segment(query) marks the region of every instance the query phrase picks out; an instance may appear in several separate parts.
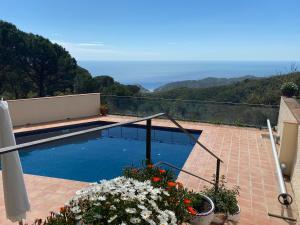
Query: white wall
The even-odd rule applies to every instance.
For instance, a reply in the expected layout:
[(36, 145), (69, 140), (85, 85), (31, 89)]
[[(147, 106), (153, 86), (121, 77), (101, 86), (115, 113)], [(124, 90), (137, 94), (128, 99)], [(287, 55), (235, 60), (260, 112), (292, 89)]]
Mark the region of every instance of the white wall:
[(11, 113), (12, 121), (14, 126), (21, 126), (31, 124), (35, 124), (55, 121), (68, 119), (81, 118), (99, 115), (100, 101), (100, 93), (92, 93), (90, 94), (86, 94), (70, 95), (50, 97), (38, 98), (11, 100), (7, 101), (9, 105), (10, 115)]

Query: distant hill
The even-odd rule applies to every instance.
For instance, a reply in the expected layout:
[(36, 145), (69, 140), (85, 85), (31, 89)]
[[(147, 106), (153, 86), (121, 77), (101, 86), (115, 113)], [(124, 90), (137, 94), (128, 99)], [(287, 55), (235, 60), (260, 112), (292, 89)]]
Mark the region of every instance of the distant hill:
[(133, 84), (138, 87), (139, 87), (140, 90), (138, 91), (141, 93), (149, 93), (150, 91), (142, 86), (143, 85), (137, 84)]
[(219, 86), (226, 85), (238, 82), (243, 80), (250, 79), (258, 79), (258, 77), (247, 75), (249, 76), (245, 76), (233, 78), (223, 78), (209, 77), (199, 80), (190, 80), (180, 81), (168, 83), (155, 89), (154, 91), (156, 92), (163, 91), (167, 91), (178, 88), (184, 88), (182, 87), (189, 88), (206, 88)]
[(180, 99), (198, 100), (205, 101), (231, 102), (238, 103), (268, 104), (279, 104), (281, 93), (280, 86), (285, 82), (290, 81), (294, 82), (300, 87), (300, 72), (294, 72), (285, 75), (281, 75), (264, 78), (256, 79), (247, 79), (227, 85), (211, 87), (207, 88), (192, 88), (182, 87), (173, 89), (166, 91), (161, 91), (152, 93), (147, 95), (153, 97), (157, 98)]

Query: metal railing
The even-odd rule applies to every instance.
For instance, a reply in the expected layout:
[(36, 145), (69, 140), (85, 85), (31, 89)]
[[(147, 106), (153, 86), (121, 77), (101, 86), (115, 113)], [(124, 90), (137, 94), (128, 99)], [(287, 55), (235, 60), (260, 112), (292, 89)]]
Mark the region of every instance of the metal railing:
[(143, 97), (127, 96), (105, 95), (100, 95), (102, 104), (106, 104), (108, 107), (108, 113), (114, 115), (119, 115), (136, 116), (141, 117), (146, 115), (153, 114), (160, 112), (165, 112), (173, 117), (174, 119), (191, 121), (204, 122), (219, 124), (224, 124), (240, 126), (261, 127), (266, 127), (265, 121), (269, 118), (272, 125), (276, 125), (280, 106), (276, 105), (251, 104), (241, 103), (221, 102), (174, 99), (155, 98)]
[(180, 168), (170, 163), (165, 162), (161, 161), (158, 162), (153, 165), (157, 166), (161, 165), (165, 165), (172, 168), (177, 170), (181, 172), (183, 172), (187, 174), (197, 178), (213, 185), (215, 185), (215, 183), (213, 183), (213, 182), (199, 176), (186, 170)]
[[(115, 127), (120, 126), (132, 124), (144, 121), (146, 121), (146, 162), (151, 164), (151, 129), (152, 119), (164, 116), (170, 120), (174, 124), (197, 144), (201, 147), (217, 160), (216, 169), (216, 179), (215, 184), (203, 178), (201, 179), (211, 184), (214, 184), (216, 190), (218, 190), (220, 169), (220, 165), (223, 161), (210, 150), (205, 146), (187, 130), (183, 128), (180, 124), (169, 115), (165, 113), (159, 113), (157, 114), (141, 118), (130, 120), (126, 122), (120, 122), (93, 128), (61, 135), (56, 136), (47, 138), (25, 143), (19, 144), (14, 146), (10, 146), (2, 148), (0, 148), (0, 155), (3, 154), (18, 150), (21, 151), (32, 147), (49, 143), (60, 140), (78, 136)], [(199, 178), (200, 177), (188, 172), (190, 174)]]

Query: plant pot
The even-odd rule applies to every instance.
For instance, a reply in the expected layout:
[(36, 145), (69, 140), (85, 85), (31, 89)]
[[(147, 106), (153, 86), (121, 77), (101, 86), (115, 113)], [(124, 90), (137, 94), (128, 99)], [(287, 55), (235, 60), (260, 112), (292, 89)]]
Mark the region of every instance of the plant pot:
[(100, 115), (102, 116), (106, 116), (108, 112), (108, 110), (107, 106), (103, 105), (105, 106), (101, 106), (100, 109)]
[(235, 223), (239, 222), (240, 218), (240, 214), (241, 210), (239, 205), (237, 205), (238, 207), (238, 211), (232, 215), (230, 213), (228, 216), (228, 220), (233, 222), (237, 222)]
[(195, 225), (208, 225), (212, 222), (214, 215), (214, 211), (215, 207), (213, 202), (210, 198), (205, 195), (201, 194), (204, 200), (204, 204), (206, 205), (202, 206), (206, 209), (204, 210), (200, 210), (203, 211), (198, 213), (190, 220), (190, 224)]
[(212, 221), (214, 224), (223, 224), (225, 223), (227, 219), (227, 215), (224, 213), (215, 213)]

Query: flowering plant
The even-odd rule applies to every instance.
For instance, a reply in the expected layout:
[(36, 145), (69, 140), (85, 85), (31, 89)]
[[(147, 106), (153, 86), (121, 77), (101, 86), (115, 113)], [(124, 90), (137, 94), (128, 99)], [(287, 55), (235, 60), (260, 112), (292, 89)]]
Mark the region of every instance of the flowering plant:
[[(177, 224), (177, 219), (174, 212), (168, 209), (170, 204), (164, 198), (169, 195), (168, 191), (161, 188), (156, 188), (151, 185), (151, 181), (140, 182), (131, 178), (119, 177), (108, 181), (103, 181), (99, 184), (95, 183), (86, 188), (77, 191), (76, 196), (61, 209), (61, 212), (56, 214), (52, 213), (52, 221), (54, 217), (66, 222), (61, 224), (133, 224)], [(37, 221), (36, 224), (43, 224), (41, 221)], [(46, 224), (60, 224), (60, 223), (49, 223), (43, 223)], [(47, 221), (51, 221), (50, 217)]]
[(189, 220), (191, 216), (196, 214), (196, 210), (192, 206), (192, 200), (195, 199), (196, 193), (189, 191), (185, 188), (183, 186), (180, 182), (175, 182), (175, 177), (174, 173), (170, 170), (161, 169), (161, 168), (153, 166), (151, 163), (146, 166), (138, 169), (134, 167), (129, 167), (124, 169), (124, 176), (127, 177), (133, 178), (137, 180), (142, 181), (150, 180), (155, 188), (156, 187), (162, 188), (167, 191), (170, 195), (165, 197), (165, 201), (167, 201), (169, 205), (168, 208), (174, 212), (176, 216), (178, 221), (185, 222)]
[(124, 169), (124, 176), (109, 180), (104, 180), (99, 183), (94, 183), (87, 187), (76, 192), (76, 195), (57, 213), (52, 212), (48, 218), (44, 221), (40, 220), (36, 220), (35, 225), (76, 225), (121, 224), (123, 225), (128, 224), (179, 224), (190, 220), (192, 216), (197, 213), (193, 206), (192, 202), (195, 197), (195, 193), (191, 192), (184, 188), (182, 184), (174, 181), (174, 175), (171, 171), (158, 168), (151, 165), (138, 169), (132, 167)]

